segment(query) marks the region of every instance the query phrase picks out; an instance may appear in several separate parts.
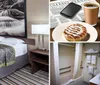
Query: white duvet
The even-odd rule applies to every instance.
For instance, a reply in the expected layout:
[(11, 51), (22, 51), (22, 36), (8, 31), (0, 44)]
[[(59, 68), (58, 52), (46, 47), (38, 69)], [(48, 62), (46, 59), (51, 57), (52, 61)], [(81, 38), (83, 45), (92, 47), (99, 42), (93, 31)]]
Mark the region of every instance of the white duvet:
[(15, 56), (17, 57), (23, 55), (27, 53), (27, 44), (9, 44), (0, 42), (0, 44), (3, 44), (11, 46), (15, 49)]

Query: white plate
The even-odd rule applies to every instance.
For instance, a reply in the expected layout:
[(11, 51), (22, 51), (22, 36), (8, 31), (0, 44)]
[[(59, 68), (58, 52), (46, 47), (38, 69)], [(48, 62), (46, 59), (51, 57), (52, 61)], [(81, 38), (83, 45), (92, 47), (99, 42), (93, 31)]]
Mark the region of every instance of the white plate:
[(92, 26), (88, 24), (83, 22), (78, 22), (73, 21), (69, 22), (61, 24), (55, 28), (52, 34), (52, 36), (54, 40), (54, 41), (65, 42), (65, 41), (68, 42), (63, 35), (63, 32), (66, 27), (72, 24), (76, 24), (77, 23), (81, 24), (86, 27), (87, 31), (90, 35), (90, 37), (88, 41), (86, 42), (94, 42), (97, 38), (98, 35), (96, 29)]

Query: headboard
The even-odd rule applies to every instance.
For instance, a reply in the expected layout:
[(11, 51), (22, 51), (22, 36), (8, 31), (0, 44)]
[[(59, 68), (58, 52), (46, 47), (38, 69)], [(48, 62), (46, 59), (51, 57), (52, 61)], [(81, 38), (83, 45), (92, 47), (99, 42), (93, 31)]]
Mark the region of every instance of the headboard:
[(27, 31), (26, 16), (26, 0), (3, 0), (1, 1), (0, 2), (0, 36), (6, 36), (15, 37), (19, 37), (26, 38), (27, 36)]
[(30, 39), (22, 38), (25, 42), (25, 44), (34, 45), (35, 45), (35, 39)]

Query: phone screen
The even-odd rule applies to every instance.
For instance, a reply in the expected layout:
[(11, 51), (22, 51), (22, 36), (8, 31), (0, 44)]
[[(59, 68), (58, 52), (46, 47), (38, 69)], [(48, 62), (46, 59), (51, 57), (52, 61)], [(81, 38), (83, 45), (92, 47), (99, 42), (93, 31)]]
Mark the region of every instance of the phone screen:
[(73, 18), (79, 11), (81, 8), (81, 6), (74, 3), (71, 3), (65, 7), (60, 13), (62, 15), (69, 18)]

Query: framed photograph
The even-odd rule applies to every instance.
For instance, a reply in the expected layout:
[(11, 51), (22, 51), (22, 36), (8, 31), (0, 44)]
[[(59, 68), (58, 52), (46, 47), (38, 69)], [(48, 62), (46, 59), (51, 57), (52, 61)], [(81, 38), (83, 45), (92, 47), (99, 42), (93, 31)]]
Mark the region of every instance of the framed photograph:
[(27, 28), (26, 23), (26, 0), (0, 0), (0, 36), (5, 36), (20, 37), (25, 37), (23, 38), (27, 37), (27, 31), (26, 26)]

